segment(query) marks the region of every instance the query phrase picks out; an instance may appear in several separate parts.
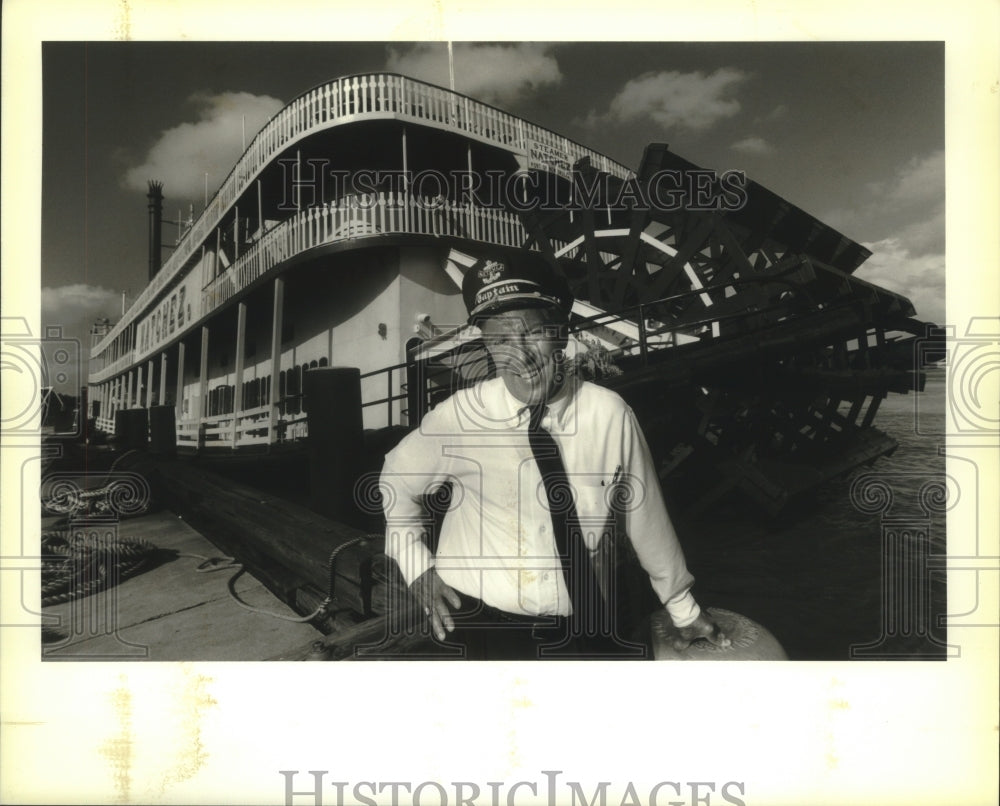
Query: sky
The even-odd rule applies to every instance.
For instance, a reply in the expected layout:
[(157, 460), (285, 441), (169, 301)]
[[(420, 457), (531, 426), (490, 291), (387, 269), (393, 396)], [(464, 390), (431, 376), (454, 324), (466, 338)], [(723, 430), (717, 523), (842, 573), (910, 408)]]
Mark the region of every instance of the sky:
[[(945, 321), (944, 45), (936, 42), (868, 42), (626, 43), (604, 42), (514, 43), (454, 43), (456, 89), (570, 138), (635, 169), (648, 142), (666, 142), (676, 154), (709, 169), (739, 170), (873, 252), (856, 275), (909, 296), (923, 320)], [(448, 86), (447, 49), (445, 43), (48, 42), (43, 45), (42, 325), (61, 325), (65, 335), (83, 340), (94, 319), (120, 316), (123, 291), (130, 302), (142, 289), (147, 274), (146, 181), (164, 181), (165, 219), (203, 208), (206, 171), (210, 197), (242, 152), (244, 118), (247, 142), (279, 108), (310, 87), (341, 75), (385, 69)], [(164, 242), (171, 242), (172, 226), (164, 225)]]

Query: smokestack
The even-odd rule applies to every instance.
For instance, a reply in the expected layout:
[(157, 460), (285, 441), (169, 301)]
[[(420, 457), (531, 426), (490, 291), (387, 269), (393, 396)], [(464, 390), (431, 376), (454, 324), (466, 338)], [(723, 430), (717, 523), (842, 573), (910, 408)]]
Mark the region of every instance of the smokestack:
[(148, 242), (149, 248), (148, 281), (152, 280), (161, 268), (161, 231), (163, 195), (162, 193), (163, 183), (150, 180), (148, 184), (149, 191), (147, 195), (148, 205)]

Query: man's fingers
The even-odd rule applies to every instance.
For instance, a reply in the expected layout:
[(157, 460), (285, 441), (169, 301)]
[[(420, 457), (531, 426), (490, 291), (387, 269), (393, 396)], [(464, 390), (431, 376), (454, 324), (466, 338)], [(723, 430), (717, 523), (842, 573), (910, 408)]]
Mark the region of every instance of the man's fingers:
[(455, 626), (453, 617), (444, 596), (440, 594), (434, 600), (432, 606), (432, 622), (434, 626), (435, 633), (440, 640), (444, 640), (446, 633), (454, 630)]
[(679, 652), (688, 648), (693, 642), (703, 638), (715, 646), (725, 649), (731, 646), (731, 641), (722, 630), (718, 623), (702, 615), (692, 624), (679, 630), (679, 634), (673, 637), (671, 644), (674, 650)]
[(442, 584), (442, 593), (449, 604), (455, 609), (461, 608), (461, 601), (456, 591), (449, 586)]
[(450, 632), (454, 630), (454, 621), (450, 611), (447, 605), (443, 600), (439, 600), (437, 604), (437, 610), (440, 616), (440, 618), (447, 632)]
[(434, 634), (439, 640), (445, 640), (446, 636), (442, 620), (437, 610), (433, 610), (431, 614), (431, 623)]
[(708, 638), (711, 643), (721, 648), (727, 648), (731, 645), (731, 641), (728, 636), (724, 633), (719, 625), (715, 623), (714, 628)]

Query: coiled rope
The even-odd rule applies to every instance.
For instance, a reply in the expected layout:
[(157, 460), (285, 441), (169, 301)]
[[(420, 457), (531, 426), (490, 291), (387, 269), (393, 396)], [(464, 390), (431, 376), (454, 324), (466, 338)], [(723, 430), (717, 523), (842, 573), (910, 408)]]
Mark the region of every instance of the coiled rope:
[[(55, 496), (48, 500), (42, 501), (45, 508), (51, 512), (61, 514), (76, 514), (82, 509), (94, 507), (98, 510), (105, 509), (108, 496), (120, 482), (112, 478), (107, 484), (94, 490), (60, 489)], [(108, 471), (109, 476), (114, 473), (119, 463), (131, 454), (138, 452), (137, 449), (130, 449), (115, 459)], [(134, 516), (143, 514), (148, 508), (148, 501), (143, 506), (128, 514)]]
[(64, 532), (52, 531), (44, 534), (42, 538), (42, 606), (51, 606), (84, 597), (118, 583), (135, 574), (151, 561), (157, 550), (155, 546), (143, 540), (115, 538), (108, 539), (97, 536), (77, 535), (70, 541)]

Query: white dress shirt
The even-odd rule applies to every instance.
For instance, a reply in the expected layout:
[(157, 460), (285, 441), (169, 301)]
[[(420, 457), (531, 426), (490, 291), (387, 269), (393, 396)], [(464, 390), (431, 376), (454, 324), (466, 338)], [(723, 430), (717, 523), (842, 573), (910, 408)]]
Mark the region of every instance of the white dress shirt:
[[(381, 479), (387, 524), (386, 551), (397, 562), (408, 585), (433, 565), (445, 584), (507, 612), (530, 615), (569, 615), (572, 609), (556, 549), (548, 500), (528, 439), (529, 409), (510, 394), (501, 378), (494, 378), (454, 394), (427, 414), (419, 427), (386, 456)], [(555, 437), (574, 493), (577, 511), (588, 547), (593, 553), (609, 523), (612, 496), (623, 502), (624, 515), (619, 518), (654, 589), (678, 628), (692, 623), (701, 611), (689, 591), (693, 581), (666, 509), (649, 449), (631, 408), (614, 392), (588, 382), (574, 384), (549, 405), (541, 424)], [(424, 541), (429, 520), (421, 499), (449, 482), (452, 486), (451, 503), (442, 525), (435, 556)]]

